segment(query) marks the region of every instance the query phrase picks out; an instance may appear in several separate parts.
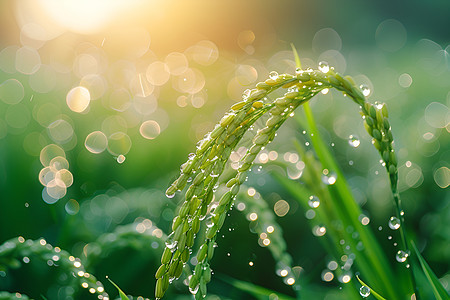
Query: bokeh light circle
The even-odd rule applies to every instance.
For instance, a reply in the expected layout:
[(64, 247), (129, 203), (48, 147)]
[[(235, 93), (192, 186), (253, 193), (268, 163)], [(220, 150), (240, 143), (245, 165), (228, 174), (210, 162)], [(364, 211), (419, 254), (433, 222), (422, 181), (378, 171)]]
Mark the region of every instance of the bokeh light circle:
[(28, 75), (30, 75), (38, 71), (40, 67), (41, 63), (41, 58), (37, 50), (30, 47), (25, 46), (17, 50), (16, 55), (16, 69), (21, 73)]
[(58, 156), (66, 157), (64, 150), (59, 146), (54, 144), (49, 144), (42, 149), (40, 153), (40, 160), (41, 164), (45, 167), (49, 166), (52, 159)]
[(405, 28), (402, 23), (394, 19), (389, 19), (380, 23), (377, 28), (375, 36), (376, 42), (379, 48), (385, 51), (390, 52), (394, 52), (399, 50), (405, 45), (407, 37), (407, 33)]
[(9, 104), (17, 104), (22, 101), (22, 100), (24, 96), (24, 88), (21, 82), (16, 79), (12, 78), (5, 81), (0, 85), (0, 98), (4, 103)]
[(159, 123), (153, 120), (150, 120), (143, 122), (140, 127), (140, 133), (142, 136), (143, 137), (147, 139), (154, 139), (160, 134), (161, 130)]
[(130, 100), (131, 102), (131, 95), (126, 89), (122, 88), (120, 89), (115, 90), (110, 94), (109, 99), (109, 104), (110, 108), (114, 110), (119, 112), (123, 112), (131, 105)]
[(72, 111), (80, 113), (86, 110), (89, 105), (91, 99), (89, 90), (86, 88), (81, 86), (77, 86), (77, 87), (72, 88), (68, 93), (66, 97), (66, 102), (68, 106)]
[(108, 144), (108, 140), (106, 136), (103, 132), (99, 131), (95, 131), (93, 132), (92, 132), (86, 137), (85, 142), (85, 146), (88, 151), (92, 153), (97, 154), (102, 152), (106, 149)]
[(55, 178), (48, 183), (46, 187), (46, 191), (49, 196), (55, 199), (60, 199), (66, 195), (67, 189), (67, 188), (63, 181), (59, 179)]
[(109, 153), (116, 156), (121, 155), (126, 155), (129, 151), (131, 149), (132, 143), (130, 138), (126, 133), (122, 132), (116, 132), (109, 136), (108, 140), (108, 144), (107, 148)]
[(59, 143), (65, 143), (69, 141), (72, 137), (74, 133), (74, 132), (73, 128), (71, 124), (65, 120), (61, 119), (59, 119), (49, 124), (47, 128), (49, 135), (54, 142)]
[(181, 75), (188, 67), (188, 61), (186, 57), (183, 53), (176, 52), (172, 52), (166, 56), (165, 61), (166, 64), (169, 69), (170, 74), (175, 75)]
[(312, 42), (312, 46), (313, 50), (319, 53), (329, 50), (335, 50), (340, 51), (342, 47), (342, 42), (341, 38), (337, 32), (334, 29), (330, 28), (323, 28), (316, 32)]
[(61, 170), (68, 169), (69, 168), (69, 164), (66, 158), (62, 156), (56, 156), (50, 161), (49, 166), (51, 168), (55, 171), (59, 171)]
[(425, 119), (427, 123), (431, 126), (435, 128), (443, 128), (447, 126), (450, 122), (450, 109), (445, 105), (441, 103), (437, 102), (432, 102), (426, 107), (425, 112)]
[(21, 103), (18, 104), (9, 106), (6, 110), (5, 120), (8, 125), (13, 128), (20, 129), (27, 127), (31, 119), (31, 115), (29, 110), (27, 106)]
[(164, 84), (169, 80), (170, 74), (170, 70), (168, 66), (163, 62), (159, 61), (155, 61), (148, 66), (146, 73), (147, 80), (153, 85), (158, 86), (160, 86)]
[(240, 84), (244, 86), (249, 85), (253, 83), (257, 80), (258, 76), (258, 72), (257, 71), (253, 66), (247, 65), (239, 65), (236, 70), (235, 75), (236, 75), (236, 79)]
[(80, 208), (80, 206), (78, 202), (74, 199), (71, 199), (66, 203), (65, 208), (66, 212), (70, 215), (74, 215), (77, 214)]
[(188, 52), (191, 52), (192, 57), (194, 61), (201, 65), (206, 66), (212, 65), (217, 60), (219, 56), (219, 52), (218, 48), (214, 42), (208, 40), (204, 40), (199, 42), (195, 45), (188, 49)]
[(72, 173), (68, 170), (67, 169), (63, 169), (56, 172), (55, 177), (56, 180), (60, 180), (64, 185), (66, 188), (71, 186), (72, 185), (74, 180), (73, 177)]

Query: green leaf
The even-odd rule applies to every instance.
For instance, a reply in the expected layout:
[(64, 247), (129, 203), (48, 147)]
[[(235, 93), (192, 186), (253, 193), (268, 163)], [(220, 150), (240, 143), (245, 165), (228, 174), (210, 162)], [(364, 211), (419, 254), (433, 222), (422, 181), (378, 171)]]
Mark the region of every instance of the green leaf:
[(249, 293), (253, 296), (258, 299), (268, 299), (268, 296), (276, 294), (278, 300), (294, 300), (295, 298), (288, 296), (260, 286), (247, 282), (235, 279), (231, 277), (222, 274), (217, 276), (220, 279), (236, 288)]
[(291, 43), (291, 47), (293, 52), (296, 64), (296, 68), (301, 68), (301, 62), (297, 51), (293, 43)]
[(119, 293), (121, 300), (130, 300), (127, 296), (109, 277), (106, 278), (115, 286)]
[(428, 281), (432, 287), (434, 295), (435, 295), (436, 299), (441, 300), (446, 299), (450, 299), (449, 296), (447, 292), (439, 280), (420, 253), (417, 248), (414, 242), (412, 241), (411, 240), (411, 244), (419, 261), (423, 271)]
[(376, 292), (361, 280), (357, 274), (356, 277), (360, 283), (360, 284), (369, 288), (370, 290), (370, 292), (376, 299), (381, 300), (387, 300), (384, 298)]

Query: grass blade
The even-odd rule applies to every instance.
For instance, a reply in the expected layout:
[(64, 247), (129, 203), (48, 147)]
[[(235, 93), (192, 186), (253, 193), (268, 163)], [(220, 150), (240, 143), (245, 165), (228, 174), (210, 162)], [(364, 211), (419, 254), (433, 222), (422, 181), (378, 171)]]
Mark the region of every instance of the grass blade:
[(423, 271), (431, 286), (434, 294), (437, 300), (438, 299), (439, 300), (450, 299), (448, 294), (447, 292), (439, 280), (420, 253), (417, 248), (414, 242), (412, 241), (411, 240), (411, 244), (419, 261)]
[(297, 51), (293, 43), (291, 43), (291, 47), (294, 55), (296, 66), (296, 68), (301, 68), (301, 62)]
[(220, 278), (220, 279), (236, 288), (249, 293), (258, 299), (268, 299), (267, 297), (275, 294), (279, 300), (295, 300), (295, 298), (288, 296), (260, 286), (244, 281), (239, 280), (222, 274), (222, 275), (216, 277)]
[(130, 300), (120, 288), (108, 277), (107, 278), (115, 287), (118, 290), (121, 300)]
[(329, 190), (333, 194), (333, 198), (336, 203), (337, 209), (340, 213), (342, 221), (343, 217), (348, 220), (359, 234), (361, 240), (365, 246), (365, 253), (360, 253), (365, 257), (359, 260), (360, 263), (368, 264), (370, 268), (364, 270), (363, 275), (372, 277), (370, 280), (380, 289), (382, 286), (391, 299), (400, 299), (401, 292), (395, 289), (392, 284), (394, 276), (386, 257), (385, 256), (371, 231), (359, 222), (358, 217), (361, 213), (361, 209), (354, 199), (344, 175), (335, 159), (322, 139), (318, 129), (311, 109), (307, 102), (303, 106), (306, 122), (297, 118), (299, 124), (305, 123), (307, 131), (311, 134), (311, 141), (318, 158), (323, 167), (336, 172), (338, 178), (335, 184), (328, 186)]
[(366, 284), (358, 277), (360, 276), (356, 276), (358, 280), (361, 284), (362, 285), (368, 287), (370, 289), (370, 293), (377, 299), (380, 300), (387, 300), (384, 298), (376, 292)]

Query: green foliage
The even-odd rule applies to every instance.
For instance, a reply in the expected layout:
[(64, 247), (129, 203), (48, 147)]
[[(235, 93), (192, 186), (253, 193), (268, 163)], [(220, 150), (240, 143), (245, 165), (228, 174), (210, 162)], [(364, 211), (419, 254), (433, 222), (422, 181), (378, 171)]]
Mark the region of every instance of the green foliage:
[(5, 272), (9, 269), (17, 269), (23, 264), (27, 264), (36, 259), (46, 263), (50, 267), (54, 267), (60, 273), (64, 275), (58, 277), (61, 284), (73, 287), (66, 296), (71, 297), (81, 289), (86, 289), (92, 294), (97, 294), (103, 296), (107, 296), (102, 283), (96, 279), (96, 277), (86, 271), (80, 259), (76, 258), (66, 251), (48, 244), (45, 239), (33, 240), (26, 240), (22, 237), (18, 237), (7, 241), (0, 246), (0, 268)]
[(380, 300), (384, 300), (386, 299), (381, 296), (366, 284), (358, 277), (360, 276), (356, 276), (356, 277), (363, 287), (365, 287), (369, 289), (364, 291), (365, 292), (360, 292), (360, 293), (365, 296), (362, 297), (367, 297), (369, 293), (375, 297), (376, 299)]
[(11, 293), (3, 291), (1, 292), (0, 293), (0, 300), (12, 300), (19, 299), (26, 300), (30, 299), (29, 297), (23, 294), (19, 293)]
[(108, 277), (108, 279), (111, 283), (112, 285), (113, 283), (114, 287), (118, 290), (119, 294), (121, 300), (129, 300), (129, 299), (125, 293)]
[(412, 246), (422, 268), (423, 272), (432, 288), (434, 296), (439, 300), (450, 299), (449, 295), (440, 282), (437, 277), (427, 263), (420, 253), (413, 241), (411, 241)]
[(227, 276), (221, 275), (220, 279), (237, 288), (241, 290), (245, 291), (249, 293), (257, 299), (267, 299), (274, 298), (282, 300), (291, 300), (296, 299), (279, 293), (266, 288), (261, 287), (250, 283), (232, 278)]
[[(190, 281), (189, 288), (196, 298), (201, 299), (206, 295), (206, 284), (211, 278), (203, 275), (211, 273), (209, 264), (214, 250), (216, 233), (220, 230), (224, 222), (226, 212), (230, 209), (248, 171), (259, 152), (275, 138), (275, 133), (297, 107), (303, 105), (315, 149), (321, 164), (310, 173), (312, 187), (321, 179), (321, 170), (327, 170), (326, 177), (328, 187), (314, 188), (328, 204), (328, 214), (322, 218), (330, 224), (328, 228), (333, 229), (332, 222), (343, 222), (342, 228), (352, 228), (357, 234), (365, 250), (360, 258), (356, 259), (358, 265), (377, 285), (388, 293), (392, 299), (400, 299), (403, 292), (392, 285), (393, 272), (387, 270), (388, 264), (371, 233), (363, 227), (360, 221), (361, 211), (352, 196), (343, 175), (332, 156), (322, 142), (307, 102), (322, 89), (333, 88), (341, 91), (360, 106), (366, 129), (373, 138), (372, 142), (380, 153), (389, 176), (402, 236), (403, 248), (408, 253), (405, 237), (401, 204), (397, 190), (397, 161), (393, 146), (393, 138), (385, 104), (373, 105), (365, 101), (365, 97), (350, 76), (343, 77), (326, 64), (319, 64), (319, 71), (297, 69), (295, 75), (271, 73), (269, 79), (256, 85), (256, 89), (250, 90), (244, 96), (243, 101), (232, 106), (230, 112), (223, 117), (219, 124), (198, 143), (196, 152), (181, 168), (181, 175), (168, 189), (166, 193), (170, 198), (178, 190), (182, 190), (191, 177), (191, 183), (185, 194), (185, 202), (180, 206), (179, 215), (174, 218), (171, 234), (157, 274), (156, 298), (162, 298), (168, 286), (168, 281), (178, 278), (181, 274), (182, 265), (187, 262), (193, 243), (193, 237), (199, 230), (198, 221), (208, 218), (209, 225), (198, 234), (205, 237), (197, 255), (198, 264)], [(214, 189), (230, 155), (251, 125), (265, 113), (271, 115), (265, 123), (265, 127), (259, 130), (252, 141), (252, 145), (241, 159), (237, 174), (227, 182), (228, 191), (223, 194), (217, 204), (212, 204)], [(350, 243), (349, 249), (363, 250), (352, 237), (344, 233), (349, 229), (332, 232), (330, 248), (338, 258), (346, 253), (339, 241), (344, 234), (344, 241)], [(270, 93), (280, 88), (288, 89), (283, 95), (272, 101), (267, 98)], [(341, 278), (344, 283), (350, 282), (350, 275), (346, 274)], [(309, 167), (319, 164), (312, 161), (306, 162)], [(411, 275), (412, 288), (416, 288), (413, 275)], [(338, 178), (332, 177), (330, 172), (335, 172)], [(352, 262), (355, 258), (350, 255), (348, 261)], [(301, 64), (297, 56), (297, 65)]]
[[(390, 299), (402, 299), (415, 291), (417, 299), (421, 296), (416, 289), (430, 291), (439, 299), (448, 299), (448, 294), (415, 246), (412, 255), (408, 249), (406, 226), (398, 189), (399, 163), (393, 145), (393, 135), (385, 103), (367, 103), (362, 91), (351, 77), (341, 75), (322, 62), (318, 70), (298, 69), (294, 75), (271, 72), (269, 79), (256, 84), (256, 88), (246, 91), (241, 102), (236, 103), (212, 130), (197, 145), (197, 149), (181, 167), (181, 174), (166, 191), (166, 195), (177, 200), (176, 191), (183, 191), (181, 202), (175, 215), (176, 201), (167, 201), (154, 181), (152, 190), (109, 191), (84, 200), (77, 217), (68, 217), (61, 232), (63, 244), (70, 245), (78, 239), (71, 251), (81, 258), (76, 258), (67, 251), (51, 246), (43, 239), (29, 241), (19, 236), (0, 245), (0, 275), (9, 279), (11, 272), (22, 268), (31, 261), (42, 261), (45, 268), (54, 269), (58, 276), (51, 277), (55, 286), (72, 288), (72, 292), (62, 296), (84, 297), (90, 293), (96, 296), (107, 296), (102, 283), (85, 270), (92, 270), (100, 279), (106, 275), (95, 272), (102, 264), (114, 269), (125, 279), (135, 274), (137, 278), (147, 278), (140, 274), (139, 266), (147, 272), (154, 256), (161, 256), (160, 265), (155, 274), (155, 298), (176, 299), (188, 286), (195, 299), (203, 299), (207, 294), (207, 284), (215, 285), (212, 259), (219, 242), (218, 233), (224, 225), (231, 209), (240, 203), (244, 203), (243, 214), (257, 213), (258, 221), (249, 218), (251, 230), (259, 236), (268, 235), (267, 248), (277, 264), (275, 268), (286, 284), (291, 285), (298, 298), (320, 299), (330, 295), (347, 299), (359, 299), (360, 284), (370, 289), (372, 297), (383, 299), (378, 292)], [(401, 241), (397, 250), (405, 252), (403, 263), (397, 265), (390, 263), (392, 259), (368, 224), (369, 219), (356, 200), (333, 151), (327, 146), (315, 121), (308, 101), (325, 89), (336, 89), (360, 106), (365, 129), (372, 139), (372, 143), (379, 153), (390, 184)], [(299, 138), (294, 138), (295, 147), (305, 165), (300, 183), (279, 172), (281, 163), (270, 163), (279, 167), (269, 171), (282, 188), (282, 192), (305, 212), (315, 214), (308, 222), (314, 234), (327, 252), (325, 259), (338, 265), (327, 273), (334, 275), (343, 291), (332, 285), (325, 287), (299, 275), (295, 270), (300, 270), (298, 254), (290, 249), (290, 240), (284, 236), (290, 230), (299, 230), (299, 219), (287, 230), (274, 214), (270, 199), (257, 192), (258, 198), (248, 194), (247, 176), (261, 153), (275, 138), (281, 126), (295, 114), (296, 131), (307, 130), (312, 147), (304, 147)], [(219, 274), (218, 278), (235, 288), (260, 299), (277, 296), (280, 300), (292, 297), (260, 285)], [(250, 144), (241, 156), (237, 168), (229, 169), (229, 159), (233, 152), (246, 143), (252, 134)], [(24, 295), (1, 292), (0, 299), (28, 298)], [(418, 270), (418, 261), (431, 289), (413, 272)], [(112, 280), (122, 300), (128, 298)], [(124, 249), (131, 249), (136, 256), (122, 255)], [(300, 68), (300, 60), (294, 47), (295, 64)], [(321, 203), (311, 204), (313, 195)], [(261, 128), (253, 135), (252, 130), (262, 124)], [(114, 264), (104, 264), (108, 260), (114, 260)], [(172, 233), (166, 236), (161, 228)], [(169, 290), (170, 282), (176, 287)], [(191, 276), (190, 265), (194, 266)], [(165, 182), (166, 176), (158, 182)], [(168, 220), (173, 218), (171, 227)], [(364, 278), (366, 285), (357, 274)]]

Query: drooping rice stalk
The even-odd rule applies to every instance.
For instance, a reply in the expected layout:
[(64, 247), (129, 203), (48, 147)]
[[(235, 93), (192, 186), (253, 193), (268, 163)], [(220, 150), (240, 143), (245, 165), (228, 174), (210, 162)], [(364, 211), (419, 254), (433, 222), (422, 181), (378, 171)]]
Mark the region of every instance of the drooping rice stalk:
[[(397, 187), (398, 174), (396, 155), (393, 148), (393, 138), (386, 105), (377, 103), (373, 105), (367, 102), (360, 88), (356, 86), (352, 78), (338, 74), (325, 63), (321, 63), (318, 70), (306, 69), (308, 70), (297, 69), (295, 75), (270, 73), (270, 78), (257, 84), (256, 88), (245, 92), (242, 101), (233, 105), (211, 132), (207, 134), (197, 145), (197, 149), (181, 167), (180, 175), (165, 192), (168, 197), (172, 197), (178, 191), (183, 190), (190, 183), (185, 193), (185, 200), (181, 205), (177, 216), (173, 219), (172, 232), (169, 236), (161, 260), (161, 265), (156, 274), (157, 280), (155, 294), (156, 298), (162, 298), (171, 281), (180, 277), (184, 265), (189, 259), (196, 236), (204, 237), (196, 257), (198, 262), (189, 284), (190, 291), (194, 294), (196, 299), (202, 299), (206, 294), (206, 285), (211, 279), (210, 261), (213, 256), (217, 231), (221, 229), (227, 214), (256, 157), (263, 148), (274, 139), (277, 131), (296, 108), (308, 101), (322, 90), (334, 88), (342, 92), (360, 106), (365, 128), (373, 138), (372, 142), (381, 155), (389, 176), (402, 236), (402, 250), (407, 256), (409, 252), (403, 227), (404, 218)], [(225, 183), (228, 190), (219, 198), (218, 203), (214, 202), (219, 178), (232, 152), (252, 125), (265, 114), (269, 115), (264, 127), (258, 130), (246, 155), (241, 158), (236, 176)], [(283, 96), (271, 100), (267, 96), (275, 90), (283, 91)], [(208, 219), (207, 226), (200, 226), (202, 222), (206, 223)]]

